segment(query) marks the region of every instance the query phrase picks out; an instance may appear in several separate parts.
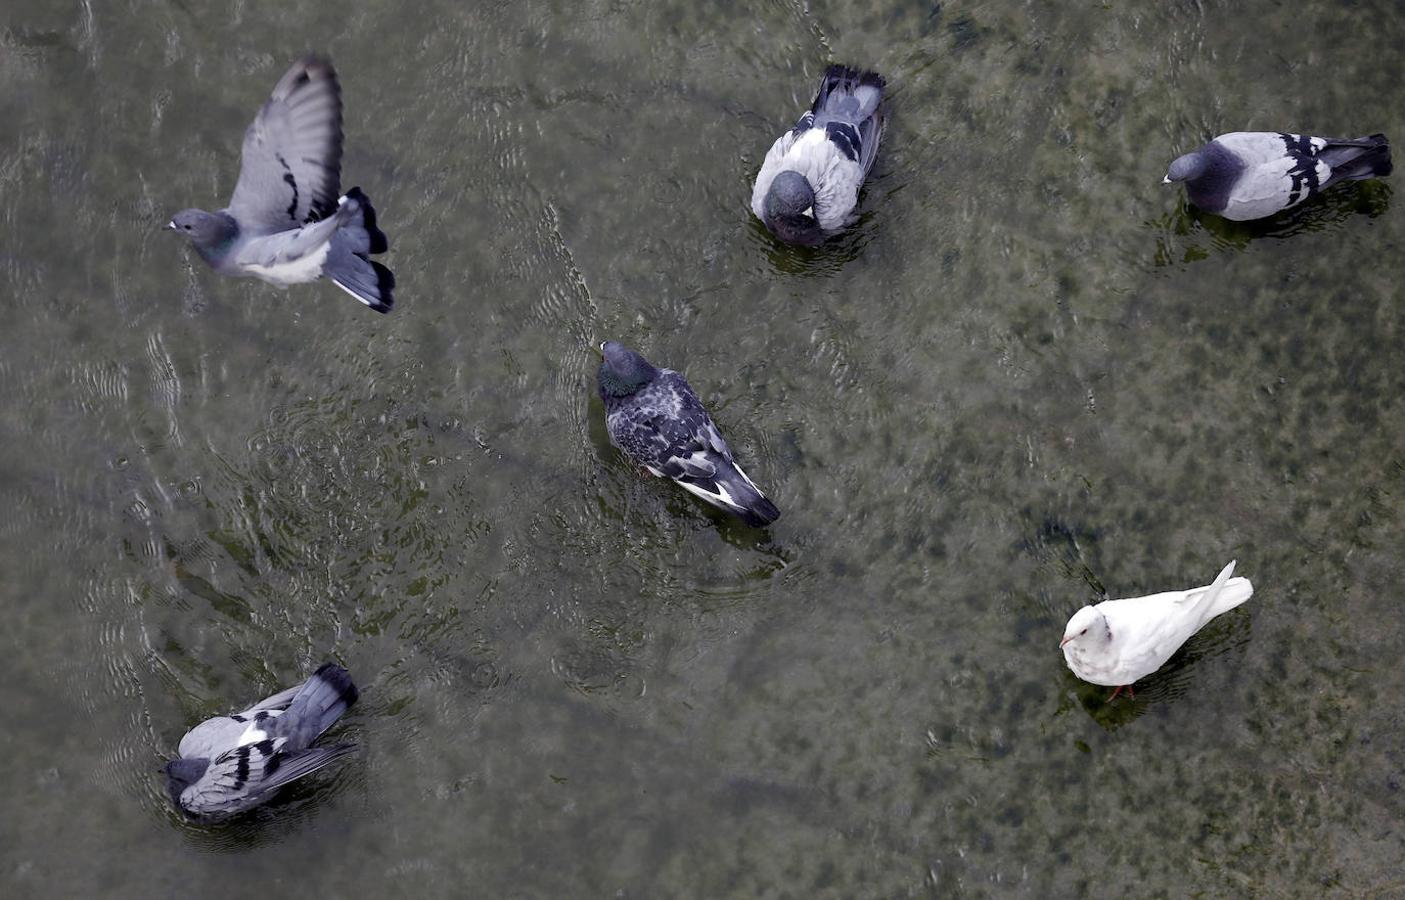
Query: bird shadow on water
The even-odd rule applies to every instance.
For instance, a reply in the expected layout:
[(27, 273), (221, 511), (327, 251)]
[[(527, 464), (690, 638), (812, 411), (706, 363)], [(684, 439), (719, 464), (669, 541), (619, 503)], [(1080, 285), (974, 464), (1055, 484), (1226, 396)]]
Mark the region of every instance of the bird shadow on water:
[(1185, 265), (1208, 259), (1217, 253), (1245, 251), (1253, 241), (1263, 239), (1287, 239), (1302, 233), (1325, 231), (1339, 227), (1349, 219), (1359, 215), (1375, 219), (1388, 211), (1392, 195), (1391, 185), (1380, 181), (1360, 181), (1336, 186), (1297, 207), (1260, 220), (1237, 222), (1200, 210), (1184, 200), (1176, 211), (1147, 222), (1144, 226), (1157, 234), (1151, 268)]
[(1215, 619), (1188, 641), (1161, 669), (1133, 684), (1134, 698), (1123, 691), (1113, 702), (1108, 700), (1115, 688), (1083, 682), (1064, 666), (1061, 671), (1061, 699), (1054, 717), (1080, 706), (1104, 731), (1114, 732), (1162, 704), (1179, 700), (1191, 691), (1198, 663), (1247, 647), (1250, 636), (1250, 615), (1245, 611), (1233, 611)]

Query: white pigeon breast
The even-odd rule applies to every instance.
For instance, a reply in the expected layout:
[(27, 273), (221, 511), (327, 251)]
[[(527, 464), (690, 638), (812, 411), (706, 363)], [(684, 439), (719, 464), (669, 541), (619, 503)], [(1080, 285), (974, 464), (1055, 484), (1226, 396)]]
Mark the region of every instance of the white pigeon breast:
[(1108, 686), (1116, 686), (1130, 682), (1121, 679), (1123, 673), (1116, 653), (1110, 650), (1105, 653), (1097, 653), (1071, 642), (1063, 648), (1066, 663), (1070, 670), (1079, 678), (1090, 683)]

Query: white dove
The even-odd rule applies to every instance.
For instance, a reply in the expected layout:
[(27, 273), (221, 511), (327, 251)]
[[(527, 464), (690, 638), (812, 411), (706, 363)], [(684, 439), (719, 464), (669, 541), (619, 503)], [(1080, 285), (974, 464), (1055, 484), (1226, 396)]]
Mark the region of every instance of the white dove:
[(1132, 683), (1158, 670), (1185, 642), (1213, 618), (1240, 605), (1252, 596), (1253, 586), (1246, 577), (1231, 578), (1236, 563), (1232, 560), (1209, 586), (1180, 591), (1170, 591), (1142, 597), (1111, 600), (1081, 608), (1070, 618), (1060, 643), (1067, 665), (1078, 677), (1091, 683), (1116, 687), (1109, 702), (1125, 687), (1132, 696)]

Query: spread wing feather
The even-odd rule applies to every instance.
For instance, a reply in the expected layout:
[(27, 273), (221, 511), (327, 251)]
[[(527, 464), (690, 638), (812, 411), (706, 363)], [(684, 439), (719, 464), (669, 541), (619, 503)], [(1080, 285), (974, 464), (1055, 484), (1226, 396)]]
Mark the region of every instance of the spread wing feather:
[(273, 233), (327, 218), (336, 210), (340, 189), (340, 168), (342, 152), (342, 114), (339, 84), (331, 63), (318, 57), (307, 57), (295, 63), (281, 79), (245, 133), (240, 174), (228, 209), (243, 228), (258, 233)]

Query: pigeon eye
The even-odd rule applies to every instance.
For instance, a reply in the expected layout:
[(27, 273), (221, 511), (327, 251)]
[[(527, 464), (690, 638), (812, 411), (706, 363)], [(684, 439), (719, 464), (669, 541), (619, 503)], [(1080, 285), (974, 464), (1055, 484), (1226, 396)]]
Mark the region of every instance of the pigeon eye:
[(1086, 634), (1087, 630), (1085, 627), (1080, 633), (1080, 635)]

